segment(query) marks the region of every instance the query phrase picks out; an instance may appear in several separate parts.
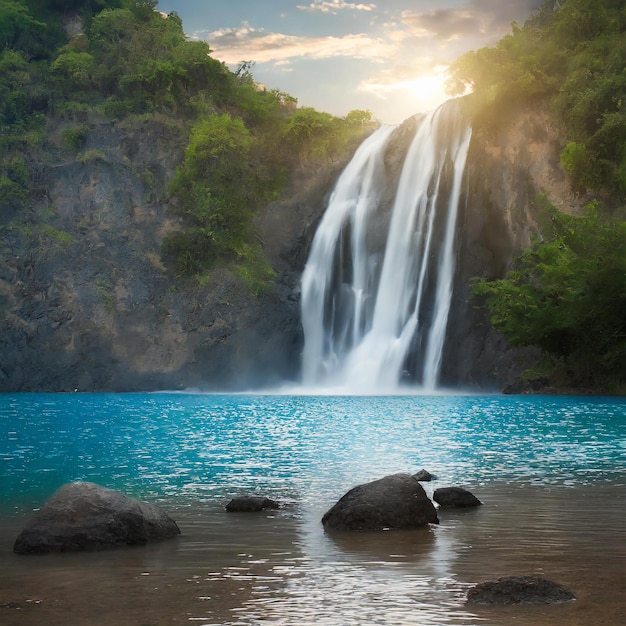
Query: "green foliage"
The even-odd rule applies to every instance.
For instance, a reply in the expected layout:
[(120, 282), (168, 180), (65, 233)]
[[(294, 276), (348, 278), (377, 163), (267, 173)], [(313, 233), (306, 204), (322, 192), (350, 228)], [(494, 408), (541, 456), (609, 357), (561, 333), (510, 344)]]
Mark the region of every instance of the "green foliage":
[(99, 149), (92, 149), (84, 151), (77, 156), (77, 160), (82, 163), (86, 163), (95, 161), (99, 160), (106, 161), (106, 154), (103, 150)]
[(577, 217), (551, 211), (551, 237), (545, 241), (535, 241), (530, 249), (524, 251), (516, 266), (504, 279), (493, 281), (475, 279), (472, 293), (480, 299), (491, 313), (493, 326), (505, 335), (513, 346), (540, 346), (553, 373), (560, 369), (566, 373), (569, 384), (606, 389), (626, 382), (626, 232), (626, 222), (603, 220), (597, 206), (591, 204), (583, 216)]
[(252, 141), (251, 135), (240, 118), (232, 118), (229, 114), (211, 116), (199, 122), (192, 132), (188, 147), (185, 152), (185, 173), (194, 179), (215, 174), (224, 182), (232, 176), (233, 169), (240, 169), (242, 163), (247, 157)]
[(130, 8), (108, 9), (101, 12), (93, 18), (89, 34), (89, 51), (97, 60), (93, 75), (98, 92), (118, 101), (125, 101), (127, 110), (136, 113), (156, 110), (173, 111), (188, 107), (190, 95), (206, 90), (213, 101), (219, 103), (228, 101), (234, 87), (234, 77), (223, 65), (209, 56), (210, 50), (206, 42), (187, 42), (179, 15), (171, 12), (166, 18), (152, 9), (154, 2), (131, 3)]
[(28, 120), (32, 111), (30, 87), (32, 83), (29, 65), (22, 52), (7, 50), (0, 51), (0, 123), (5, 126), (14, 124), (24, 126), (28, 124)]
[(451, 95), (472, 91), (471, 106), (476, 128), (492, 128), (501, 121), (512, 107), (539, 101), (548, 103), (557, 113), (568, 133), (569, 143), (562, 156), (563, 164), (571, 175), (576, 188), (603, 188), (623, 199), (626, 195), (626, 11), (622, 0), (564, 0), (558, 4), (549, 1), (521, 28), (514, 24), (511, 34), (500, 40), (496, 46), (465, 54), (451, 65), (448, 86)]
[(235, 250), (236, 254), (236, 261), (232, 267), (237, 276), (247, 284), (251, 291), (255, 296), (259, 296), (270, 291), (273, 287), (276, 276), (276, 272), (270, 267), (265, 258), (261, 247), (258, 243), (252, 244), (248, 243), (244, 243)]
[(108, 279), (100, 277), (96, 281), (96, 289), (102, 300), (106, 312), (112, 316), (115, 312), (114, 300), (112, 292), (112, 285)]
[(12, 212), (20, 208), (26, 203), (28, 196), (28, 192), (26, 188), (5, 175), (0, 175), (0, 208), (3, 213), (10, 211)]
[(569, 141), (561, 152), (560, 159), (564, 169), (570, 176), (575, 189), (583, 191), (588, 188), (594, 188), (598, 184), (600, 176), (597, 170), (597, 165), (591, 157), (585, 145), (571, 141)]
[(323, 161), (335, 158), (345, 150), (348, 142), (356, 134), (361, 134), (365, 125), (371, 123), (371, 114), (367, 111), (352, 111), (343, 119), (335, 117), (327, 113), (318, 111), (309, 107), (304, 107), (296, 110), (287, 120), (282, 131), (282, 138), (288, 147), (299, 155), (301, 163), (306, 164), (312, 161)]
[(70, 47), (65, 47), (52, 63), (50, 68), (53, 77), (56, 78), (58, 88), (64, 93), (71, 93), (74, 97), (77, 92), (86, 92), (92, 87), (92, 75), (95, 65), (95, 60), (93, 56), (86, 52), (76, 51)]
[(6, 156), (2, 163), (3, 174), (13, 182), (23, 188), (28, 188), (29, 182), (29, 175), (25, 160), (23, 156), (14, 154)]
[(19, 250), (28, 250), (28, 254), (40, 261), (44, 260), (48, 255), (58, 253), (65, 253), (68, 247), (75, 241), (70, 233), (56, 228), (40, 220), (36, 221), (32, 219), (25, 221), (18, 217), (11, 220), (3, 227), (4, 232), (11, 234), (11, 238)]
[(13, 49), (27, 51), (32, 48), (37, 39), (45, 29), (45, 24), (35, 19), (32, 15), (26, 3), (19, 0), (0, 0), (0, 48), (5, 49)]
[(16, 208), (24, 204), (29, 183), (15, 180), (13, 154), (24, 155), (27, 151), (38, 143), (45, 123), (43, 112), (47, 105), (47, 96), (41, 90), (42, 70), (39, 63), (29, 62), (22, 51), (7, 49), (0, 51), (0, 172), (2, 192), (0, 199), (0, 205)]
[(348, 125), (352, 127), (359, 126), (368, 126), (374, 123), (374, 120), (372, 114), (369, 110), (352, 110), (345, 116), (345, 121)]
[(282, 133), (282, 137), (288, 145), (299, 153), (301, 161), (305, 163), (312, 159), (325, 159), (332, 150), (336, 135), (337, 126), (334, 117), (328, 113), (320, 112), (310, 107), (304, 107), (297, 110), (288, 120)]
[(82, 123), (65, 129), (62, 132), (62, 137), (65, 147), (74, 152), (77, 152), (83, 147), (85, 139), (89, 132), (89, 125), (85, 123)]
[(47, 224), (43, 224), (39, 229), (39, 237), (41, 241), (48, 240), (53, 245), (55, 245), (62, 249), (73, 243), (74, 239), (72, 235), (65, 231), (57, 229)]
[[(206, 42), (187, 40), (180, 17), (174, 12), (164, 17), (153, 0), (0, 0), (0, 207), (8, 209), (6, 222), (28, 206), (33, 195), (25, 163), (52, 156), (46, 133), (61, 127), (61, 144), (82, 163), (110, 158), (103, 149), (86, 149), (85, 140), (94, 124), (106, 117), (120, 126), (164, 118), (175, 120), (175, 135), (190, 134), (183, 161), (169, 187), (172, 210), (181, 216), (181, 230), (167, 237), (162, 250), (174, 259), (181, 273), (206, 275), (209, 268), (218, 263), (229, 265), (257, 294), (265, 290), (275, 279), (255, 238), (252, 217), (258, 208), (276, 200), (294, 167), (337, 158), (355, 137), (362, 136), (372, 122), (369, 111), (352, 111), (343, 120), (308, 108), (298, 109), (296, 99), (283, 92), (264, 88), (253, 81), (251, 61), (245, 63), (234, 73), (213, 57)], [(44, 241), (62, 241), (52, 233), (29, 229), (25, 210), (19, 237), (37, 247)], [(65, 18), (79, 16), (83, 32), (69, 38), (63, 27)], [(15, 154), (22, 155), (24, 168), (16, 170)], [(146, 169), (142, 174), (148, 186), (155, 175)]]
[[(183, 230), (170, 235), (164, 243), (164, 252), (175, 259), (179, 272), (186, 274), (201, 274), (215, 263), (224, 262), (234, 263), (235, 272), (257, 293), (262, 292), (275, 276), (263, 260), (251, 226), (251, 218), (257, 208), (277, 199), (286, 178), (286, 172), (298, 162), (302, 164), (334, 158), (346, 149), (349, 140), (362, 134), (372, 122), (369, 111), (353, 111), (344, 120), (309, 108), (295, 109), (295, 100), (277, 91), (268, 91), (255, 87), (246, 69), (239, 73), (236, 94), (243, 99), (236, 102), (242, 107), (242, 117), (212, 114), (201, 119), (193, 128), (183, 162), (168, 189), (175, 200), (176, 212), (183, 217)], [(243, 122), (247, 120), (253, 131)]]
[(183, 163), (177, 172), (170, 186), (170, 191), (178, 200), (178, 211), (185, 219), (186, 232), (174, 234), (165, 245), (167, 250), (177, 255), (179, 269), (186, 272), (198, 270), (207, 267), (218, 259), (231, 257), (237, 245), (247, 239), (251, 213), (250, 194), (255, 182), (249, 167), (249, 154), (252, 138), (242, 121), (227, 114), (210, 116), (198, 123), (192, 132)]
[[(553, 109), (568, 135), (559, 158), (576, 191), (599, 190), (616, 206), (626, 199), (626, 9), (623, 0), (563, 0), (559, 3), (547, 2), (522, 28), (516, 27), (495, 46), (464, 55), (451, 66), (449, 89), (454, 93), (474, 92), (468, 99), (476, 130), (489, 131), (499, 126), (513, 107), (541, 103)], [(503, 332), (513, 346), (539, 346), (543, 352), (542, 375), (547, 373), (554, 383), (593, 387), (606, 390), (624, 385), (626, 373), (626, 222), (605, 219), (597, 206), (590, 206), (580, 218), (558, 213), (542, 196), (535, 202), (545, 241), (534, 241), (503, 280), (476, 279), (472, 293), (489, 309), (494, 327)]]
[(453, 95), (462, 94), (469, 90), (475, 94), (473, 100), (473, 113), (477, 126), (493, 125), (502, 119), (504, 110), (521, 102), (535, 101), (555, 92), (559, 88), (553, 74), (561, 62), (561, 54), (547, 42), (545, 30), (530, 21), (522, 29), (514, 22), (511, 34), (504, 37), (492, 48), (484, 48), (466, 53), (454, 62), (449, 69), (448, 91)]
[(30, 180), (25, 160), (23, 156), (18, 156), (14, 154), (10, 154), (3, 157), (0, 161), (0, 212), (5, 213), (9, 215), (23, 207), (27, 204)]

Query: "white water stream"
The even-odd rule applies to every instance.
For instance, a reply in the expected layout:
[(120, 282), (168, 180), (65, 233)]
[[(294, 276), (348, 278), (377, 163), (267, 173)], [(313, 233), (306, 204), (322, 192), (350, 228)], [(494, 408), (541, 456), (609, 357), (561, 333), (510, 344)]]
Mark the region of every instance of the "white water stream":
[(389, 218), (385, 220), (381, 202), (386, 182), (385, 154), (396, 128), (383, 126), (362, 144), (339, 179), (315, 236), (302, 280), (302, 320), (305, 338), (303, 357), (303, 383), (308, 386), (336, 387), (355, 392), (390, 392), (401, 383), (408, 358), (417, 363), (413, 375), (427, 391), (437, 387), (450, 307), (455, 266), (455, 234), (462, 179), (472, 130), (462, 122), (455, 102), (448, 102), (437, 110), (419, 118), (415, 134), (404, 160)]

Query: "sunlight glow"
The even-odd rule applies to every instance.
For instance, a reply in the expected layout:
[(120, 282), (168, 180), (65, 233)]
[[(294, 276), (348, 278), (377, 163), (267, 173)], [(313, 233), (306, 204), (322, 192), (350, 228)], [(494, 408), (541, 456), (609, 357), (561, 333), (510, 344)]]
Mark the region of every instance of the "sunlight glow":
[(412, 76), (395, 77), (391, 76), (380, 76), (376, 79), (362, 83), (360, 87), (361, 91), (377, 96), (379, 99), (387, 102), (387, 114), (383, 122), (392, 124), (399, 123), (408, 117), (414, 114), (433, 110), (449, 98), (445, 90), (447, 66), (437, 66), (428, 73)]

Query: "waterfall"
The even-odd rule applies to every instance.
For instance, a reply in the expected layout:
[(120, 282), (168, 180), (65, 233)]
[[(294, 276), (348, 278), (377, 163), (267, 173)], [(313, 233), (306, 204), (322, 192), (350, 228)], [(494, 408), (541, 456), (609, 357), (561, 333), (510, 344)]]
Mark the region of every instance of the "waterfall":
[(338, 387), (355, 392), (394, 391), (406, 375), (428, 391), (437, 388), (451, 300), (455, 265), (455, 235), (462, 180), (471, 132), (461, 119), (456, 101), (451, 101), (432, 112), (416, 118), (417, 126), (394, 191), (387, 188), (389, 172), (384, 158), (394, 141), (395, 127), (382, 127), (364, 141), (340, 177), (315, 235), (302, 279), (302, 322), (305, 340), (303, 355), (303, 383), (308, 386)]

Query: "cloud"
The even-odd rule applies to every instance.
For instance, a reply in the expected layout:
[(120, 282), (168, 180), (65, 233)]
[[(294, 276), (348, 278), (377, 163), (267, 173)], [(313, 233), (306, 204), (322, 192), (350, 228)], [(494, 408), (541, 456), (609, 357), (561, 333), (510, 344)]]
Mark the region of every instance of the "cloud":
[(283, 60), (275, 62), (274, 67), (284, 72), (292, 72), (294, 69), (291, 60), (285, 59), (287, 60)]
[[(321, 37), (296, 36), (279, 33), (268, 33), (261, 29), (255, 29), (245, 22), (240, 28), (228, 28), (210, 32), (206, 38), (216, 58), (229, 64), (239, 63), (243, 59), (259, 63), (274, 62), (283, 62), (294, 58), (326, 59), (334, 57), (348, 57), (381, 62), (393, 54), (393, 47), (382, 40), (365, 34), (349, 34), (342, 37), (325, 36)], [(197, 32), (194, 36), (200, 38), (202, 33)]]
[[(390, 21), (382, 25), (383, 32), (378, 35), (365, 33), (347, 34), (343, 36), (298, 36), (254, 28), (245, 22), (239, 27), (193, 33), (194, 37), (208, 40), (215, 57), (229, 64), (235, 64), (245, 60), (266, 63), (300, 59), (327, 59), (335, 57), (351, 57), (357, 59), (367, 59), (376, 63), (386, 62), (395, 58), (397, 63), (402, 56), (415, 58), (424, 50), (428, 55), (435, 48), (446, 57), (446, 62), (473, 47), (481, 46), (496, 40), (509, 30), (513, 20), (523, 21), (534, 7), (541, 4), (542, 0), (471, 0), (465, 6), (421, 12), (413, 10), (404, 11), (398, 20)], [(314, 0), (309, 5), (297, 7), (303, 10), (332, 12), (347, 8), (369, 10), (377, 5), (337, 0)]]
[(325, 13), (337, 14), (338, 10), (346, 9), (366, 11), (371, 11), (376, 8), (376, 4), (364, 4), (349, 2), (342, 0), (313, 0), (310, 5), (297, 5), (297, 8), (301, 10), (310, 12), (319, 11)]
[(531, 10), (538, 7), (542, 4), (542, 0), (509, 0), (505, 3), (500, 0), (473, 0), (464, 6), (445, 9), (436, 9), (426, 13), (422, 13), (415, 11), (404, 11), (402, 15), (402, 23), (414, 37), (434, 37), (446, 41), (450, 41), (487, 35), (495, 40), (499, 38), (510, 29), (511, 22), (516, 21), (523, 22)]

